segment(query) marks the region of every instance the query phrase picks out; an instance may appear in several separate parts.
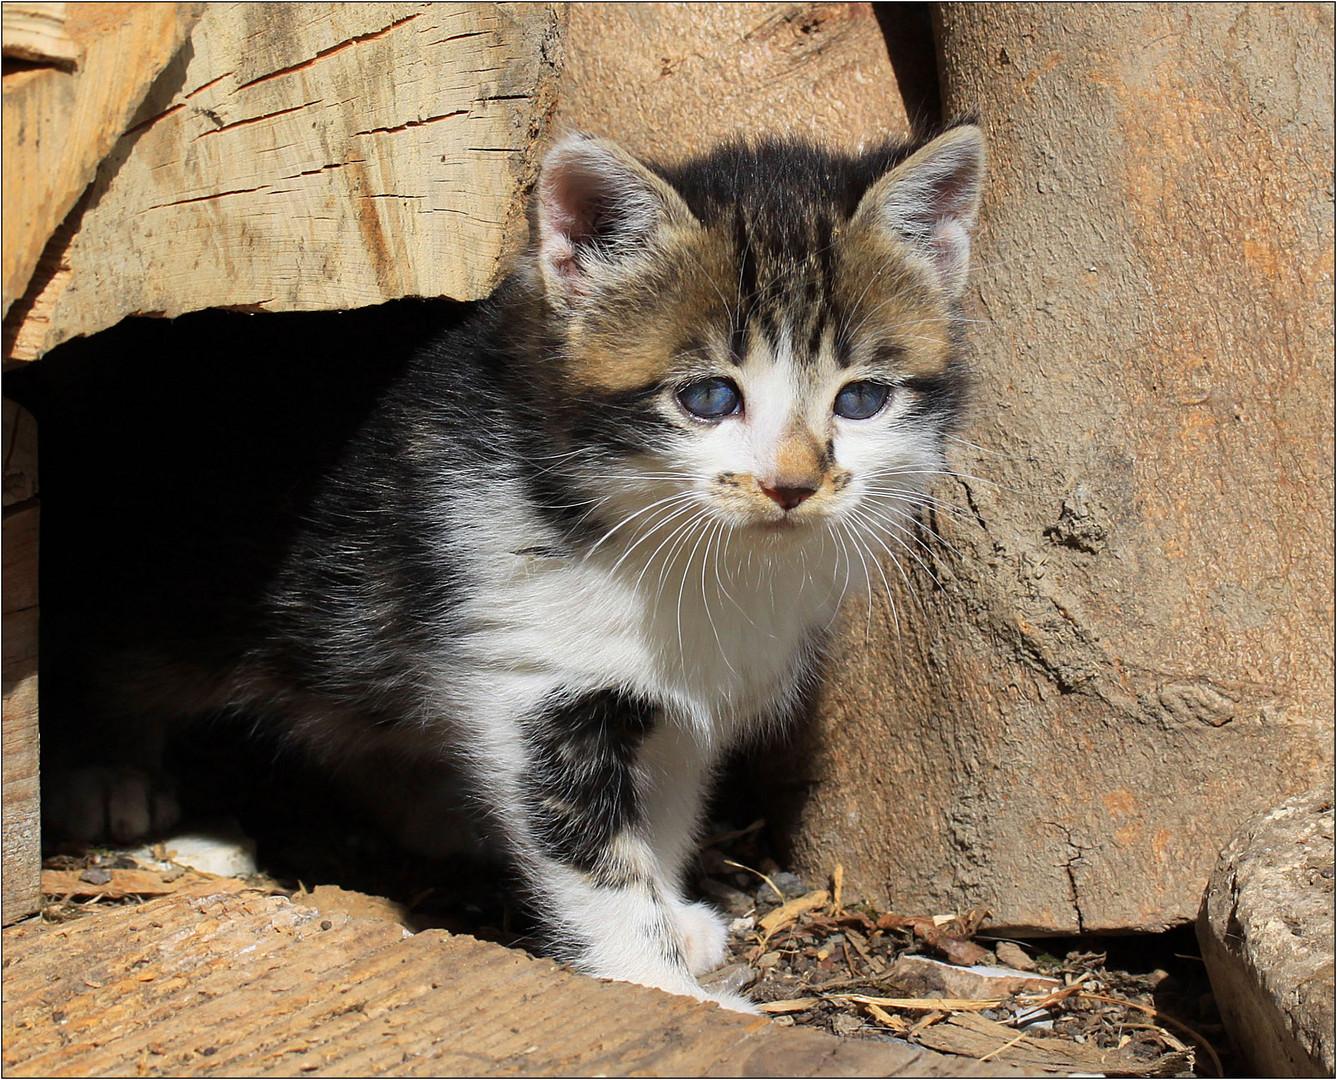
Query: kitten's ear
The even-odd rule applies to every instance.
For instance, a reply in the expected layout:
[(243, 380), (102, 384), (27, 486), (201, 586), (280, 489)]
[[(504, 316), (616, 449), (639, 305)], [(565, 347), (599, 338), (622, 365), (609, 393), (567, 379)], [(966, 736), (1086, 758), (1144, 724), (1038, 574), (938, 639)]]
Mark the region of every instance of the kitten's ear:
[(670, 224), (695, 224), (695, 218), (672, 187), (612, 142), (574, 134), (559, 141), (546, 155), (537, 185), (536, 223), (538, 258), (549, 296), (565, 302), (591, 293), (628, 260), (647, 251), (660, 231)]
[(970, 249), (970, 231), (977, 217), (985, 158), (984, 141), (981, 131), (971, 124), (950, 130), (919, 149), (874, 183), (862, 199), (854, 215), (854, 222), (874, 224), (908, 243), (927, 260), (940, 286), (951, 296), (959, 296), (966, 282)]

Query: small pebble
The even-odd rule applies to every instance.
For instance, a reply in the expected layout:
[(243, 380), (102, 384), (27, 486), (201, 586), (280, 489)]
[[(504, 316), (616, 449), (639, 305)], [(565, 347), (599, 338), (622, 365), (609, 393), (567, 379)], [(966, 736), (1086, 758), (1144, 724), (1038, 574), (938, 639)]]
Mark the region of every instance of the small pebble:
[(863, 1021), (856, 1017), (842, 1013), (835, 1016), (832, 1020), (832, 1028), (837, 1035), (850, 1036), (864, 1027)]
[(756, 922), (756, 918), (750, 915), (746, 915), (733, 919), (728, 926), (728, 932), (732, 935), (743, 935), (754, 929)]
[(777, 951), (771, 951), (762, 955), (756, 962), (757, 967), (763, 969), (768, 969), (776, 967), (781, 961), (781, 954)]
[[(789, 871), (779, 871), (769, 876), (774, 885), (781, 890), (786, 900), (793, 899), (805, 895), (810, 891), (807, 886), (799, 876)], [(767, 887), (765, 892), (774, 900), (774, 893)]]

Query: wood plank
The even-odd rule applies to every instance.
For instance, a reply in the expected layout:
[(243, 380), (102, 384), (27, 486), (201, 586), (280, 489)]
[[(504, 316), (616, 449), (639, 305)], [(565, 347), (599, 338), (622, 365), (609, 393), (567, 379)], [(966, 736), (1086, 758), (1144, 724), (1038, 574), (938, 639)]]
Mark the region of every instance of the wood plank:
[(132, 313), (172, 315), (208, 306), (251, 310), (342, 309), (413, 295), (477, 299), (493, 289), (503, 260), (525, 237), (525, 200), (554, 104), (561, 27), (560, 4), (236, 4), (208, 4), (178, 62), (157, 82), (133, 125), (112, 151), (77, 220), (48, 248), (40, 277), (5, 330), (7, 355), (30, 360), (71, 336), (95, 332)]
[(3, 523), (4, 575), (0, 682), (4, 703), (0, 719), (0, 868), (0, 920), (6, 925), (40, 910), (40, 797), (39, 793), (37, 552), (39, 507), (32, 504), (6, 512)]
[(133, 896), (145, 897), (169, 895), (191, 887), (206, 879), (207, 875), (191, 872), (166, 873), (155, 870), (114, 868), (105, 871), (91, 870), (42, 870), (41, 875), (41, 892), (50, 898), (90, 898), (121, 899)]
[[(70, 5), (58, 24), (71, 44), (65, 51), (79, 63), (11, 73), (3, 77), (3, 303), (6, 314), (28, 284), (47, 241), (87, 188), (101, 162), (123, 132), (145, 94), (182, 43), (198, 4), (85, 3)], [(20, 14), (6, 4), (4, 18), (5, 51), (8, 56), (15, 31), (10, 21)], [(54, 53), (61, 51), (52, 31), (44, 48)], [(66, 5), (26, 5), (30, 8), (65, 8)], [(30, 42), (35, 58), (42, 49)], [(33, 31), (33, 18), (23, 20)]]
[(414, 935), (395, 923), (245, 890), (238, 882), (218, 881), (144, 904), (102, 913), (62, 925), (25, 925), (5, 931), (6, 978), (2, 1060), (6, 1076), (95, 1075), (289, 1076), (657, 1075), (662, 1076), (1016, 1076), (1005, 1066), (948, 1058), (917, 1047), (838, 1039), (637, 986), (593, 980), (515, 950), (434, 929)]

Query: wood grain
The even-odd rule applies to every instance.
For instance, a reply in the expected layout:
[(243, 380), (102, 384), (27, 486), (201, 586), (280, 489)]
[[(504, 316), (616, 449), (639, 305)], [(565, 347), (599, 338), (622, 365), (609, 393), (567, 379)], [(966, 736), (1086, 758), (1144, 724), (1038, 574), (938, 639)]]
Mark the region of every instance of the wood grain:
[(10, 359), (33, 359), (70, 336), (91, 333), (133, 313), (169, 316), (209, 306), (249, 310), (344, 309), (409, 295), (476, 299), (492, 290), (504, 259), (525, 237), (524, 203), (553, 105), (560, 43), (560, 11), (552, 4), (208, 4), (185, 46), (157, 81), (124, 136), (113, 147), (83, 202), (48, 248), (37, 280), (6, 328)]
[(5, 314), (28, 285), (47, 241), (91, 182), (97, 167), (123, 132), (151, 85), (176, 52), (193, 22), (198, 4), (88, 3), (27, 5), (30, 9), (66, 9), (60, 12), (23, 10), (25, 5), (4, 5), (5, 51), (33, 60), (54, 59), (58, 65), (10, 72), (3, 76), (3, 303)]
[(5, 930), (6, 980), (2, 1059), (7, 1076), (162, 1074), (200, 1076), (591, 1076), (997, 1076), (1016, 1072), (916, 1048), (836, 1038), (821, 1032), (778, 1027), (765, 1020), (630, 984), (596, 981), (501, 946), (431, 929), (412, 935), (396, 922), (351, 916), (336, 906), (316, 906), (246, 890), (240, 882), (221, 880), (141, 905), (99, 913), (62, 925), (26, 925)]
[[(844, 147), (908, 135), (913, 123), (933, 118), (916, 115), (915, 92), (892, 66), (872, 3), (818, 3), (686, 4), (649, 2), (608, 4), (572, 4), (558, 124), (620, 140), (629, 150), (666, 162), (709, 150), (722, 139), (765, 135), (800, 136)], [(931, 43), (924, 34), (931, 66)]]
[(0, 617), (3, 657), (0, 672), (3, 706), (0, 722), (0, 864), (0, 921), (7, 925), (40, 909), (40, 817), (38, 703), (38, 627), (37, 584), (39, 509), (33, 502), (6, 511), (3, 523), (4, 574), (3, 579), (3, 613)]

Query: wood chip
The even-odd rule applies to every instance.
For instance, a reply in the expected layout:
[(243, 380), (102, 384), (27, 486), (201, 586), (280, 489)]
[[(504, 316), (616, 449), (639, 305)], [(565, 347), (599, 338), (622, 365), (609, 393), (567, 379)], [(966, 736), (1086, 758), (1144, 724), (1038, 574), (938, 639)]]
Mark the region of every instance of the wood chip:
[(804, 998), (780, 1000), (763, 1003), (756, 1006), (760, 1012), (774, 1015), (801, 1012), (820, 1004), (823, 999), (819, 997), (808, 997)]
[[(121, 899), (131, 896), (159, 896), (171, 894), (208, 879), (206, 875), (195, 872), (167, 874), (156, 871), (129, 869), (112, 869), (93, 874), (85, 870), (56, 870), (44, 869), (41, 874), (41, 892), (50, 897), (68, 898), (72, 897), (83, 898), (98, 896), (109, 899)], [(94, 881), (83, 880), (86, 875), (100, 880)]]
[(824, 907), (829, 902), (830, 896), (827, 890), (817, 890), (786, 902), (770, 912), (759, 921), (758, 928), (761, 934), (761, 940), (764, 944), (777, 932), (795, 923), (801, 915)]
[(847, 994), (836, 994), (827, 996), (831, 1000), (851, 1001), (863, 1005), (876, 1005), (881, 1007), (914, 1010), (977, 1011), (999, 1007), (1004, 1003), (1004, 999), (907, 998), (889, 998)]
[(900, 1017), (888, 1013), (876, 1004), (865, 1003), (864, 1008), (867, 1013), (880, 1023), (898, 1033), (903, 1034), (908, 1031), (910, 1025)]
[(1150, 1062), (1110, 1049), (1103, 1049), (1058, 1038), (1018, 1034), (1014, 1029), (969, 1012), (960, 1012), (919, 1033), (918, 1042), (928, 1048), (985, 1061), (1037, 1068), (1046, 1072), (1067, 1073), (1075, 1071), (1113, 1076), (1171, 1076), (1193, 1068), (1193, 1054), (1172, 1053)]

